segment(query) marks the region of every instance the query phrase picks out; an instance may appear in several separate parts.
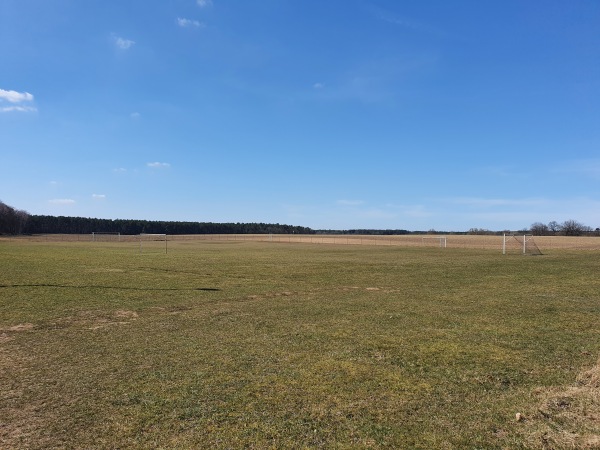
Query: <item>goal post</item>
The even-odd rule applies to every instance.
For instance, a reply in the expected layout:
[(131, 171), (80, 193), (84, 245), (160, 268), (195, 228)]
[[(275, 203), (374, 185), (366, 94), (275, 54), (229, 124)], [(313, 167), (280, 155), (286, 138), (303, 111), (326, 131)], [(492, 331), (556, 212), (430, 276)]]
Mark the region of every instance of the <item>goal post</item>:
[(154, 234), (140, 233), (139, 236), (139, 253), (148, 253), (152, 252), (154, 253), (158, 252), (167, 254), (168, 248), (168, 243), (167, 234)]
[(519, 234), (503, 233), (502, 253), (505, 255), (509, 253), (519, 253), (525, 255), (543, 255), (536, 243), (532, 234), (525, 234), (521, 235)]
[(432, 246), (431, 244), (435, 244), (433, 246), (437, 247), (442, 248), (446, 248), (447, 246), (447, 237), (445, 236), (422, 236), (422, 246)]
[(95, 242), (109, 242), (120, 241), (121, 239), (121, 233), (119, 232), (92, 232), (92, 241)]

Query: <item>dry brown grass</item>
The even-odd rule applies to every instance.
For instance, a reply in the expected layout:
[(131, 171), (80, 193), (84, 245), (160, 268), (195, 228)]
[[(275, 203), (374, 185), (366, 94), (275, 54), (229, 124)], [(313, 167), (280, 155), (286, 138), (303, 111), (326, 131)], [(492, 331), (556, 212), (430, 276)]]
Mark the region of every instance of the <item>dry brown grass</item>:
[[(390, 236), (374, 235), (299, 235), (237, 234), (211, 234), (209, 235), (168, 235), (168, 241), (176, 243), (192, 243), (196, 241), (264, 242), (342, 245), (397, 246), (404, 247), (439, 247), (439, 240), (431, 239), (433, 235), (394, 235)], [(600, 236), (537, 236), (533, 239), (542, 252), (555, 249), (568, 250), (600, 250)], [(502, 250), (502, 236), (490, 235), (460, 235), (448, 234), (447, 239), (447, 248)], [(0, 237), (0, 239), (25, 240), (40, 242), (88, 242), (92, 245), (107, 245), (106, 242), (92, 242), (90, 235), (64, 234), (52, 234), (21, 237)], [(137, 245), (139, 237), (134, 235), (122, 235), (119, 242), (111, 242), (112, 245)]]
[(524, 425), (525, 440), (532, 448), (547, 449), (560, 449), (564, 448), (583, 449), (600, 449), (600, 358), (596, 365), (579, 375), (575, 384), (566, 387), (547, 389), (539, 389), (534, 393), (539, 405), (538, 409), (531, 412), (529, 416), (525, 416)]
[(173, 241), (172, 254), (138, 254), (134, 243), (4, 242), (0, 262), (0, 448), (411, 448), (418, 449), (509, 448), (594, 448), (598, 434), (598, 366), (593, 368), (600, 346), (599, 319), (600, 261), (595, 252), (555, 251), (541, 258), (502, 256), (499, 250), (396, 248), (386, 245), (291, 245), (249, 242)]

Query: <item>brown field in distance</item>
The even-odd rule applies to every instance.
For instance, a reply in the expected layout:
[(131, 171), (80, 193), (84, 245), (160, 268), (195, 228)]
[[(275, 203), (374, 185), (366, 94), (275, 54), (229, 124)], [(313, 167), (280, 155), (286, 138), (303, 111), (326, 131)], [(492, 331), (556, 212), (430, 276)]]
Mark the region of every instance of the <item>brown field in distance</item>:
[[(168, 242), (211, 241), (241, 241), (341, 245), (361, 245), (415, 247), (440, 247), (440, 235), (323, 235), (263, 234), (200, 234), (196, 235), (168, 235)], [(600, 236), (534, 236), (534, 241), (541, 251), (554, 249), (577, 250), (600, 250)], [(446, 239), (446, 248), (452, 248), (502, 250), (503, 236), (491, 235), (461, 235), (447, 234)], [(88, 234), (50, 234), (42, 235), (15, 237), (0, 237), (0, 239), (18, 239), (53, 242), (83, 242), (92, 241), (92, 236)], [(110, 235), (97, 238), (103, 242), (139, 242), (139, 235), (124, 235), (118, 236)]]

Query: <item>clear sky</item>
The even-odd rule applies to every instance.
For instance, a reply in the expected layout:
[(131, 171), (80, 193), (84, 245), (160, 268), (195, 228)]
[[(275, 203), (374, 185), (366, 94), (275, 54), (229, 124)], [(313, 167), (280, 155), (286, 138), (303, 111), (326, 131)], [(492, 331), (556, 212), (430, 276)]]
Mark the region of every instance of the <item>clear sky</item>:
[(265, 222), (335, 229), (368, 228), (463, 231), (471, 228), (522, 229), (536, 222), (576, 220), (594, 228), (600, 227), (600, 2), (596, 0), (255, 0), (0, 0), (0, 201), (31, 213), (106, 218), (224, 222)]

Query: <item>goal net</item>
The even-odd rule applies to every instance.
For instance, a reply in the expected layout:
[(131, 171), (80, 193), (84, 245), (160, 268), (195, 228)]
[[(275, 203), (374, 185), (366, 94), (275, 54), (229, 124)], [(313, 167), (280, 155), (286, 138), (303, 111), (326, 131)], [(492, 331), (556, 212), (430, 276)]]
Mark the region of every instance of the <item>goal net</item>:
[(523, 234), (525, 235), (511, 234), (504, 233), (503, 236), (503, 254), (512, 254), (535, 255), (540, 255), (542, 254), (536, 243), (535, 243), (533, 235)]
[(121, 240), (121, 236), (120, 232), (92, 232), (92, 241), (95, 242), (117, 242)]
[(139, 253), (167, 253), (167, 249), (168, 241), (166, 234), (146, 234), (144, 233), (139, 235)]

